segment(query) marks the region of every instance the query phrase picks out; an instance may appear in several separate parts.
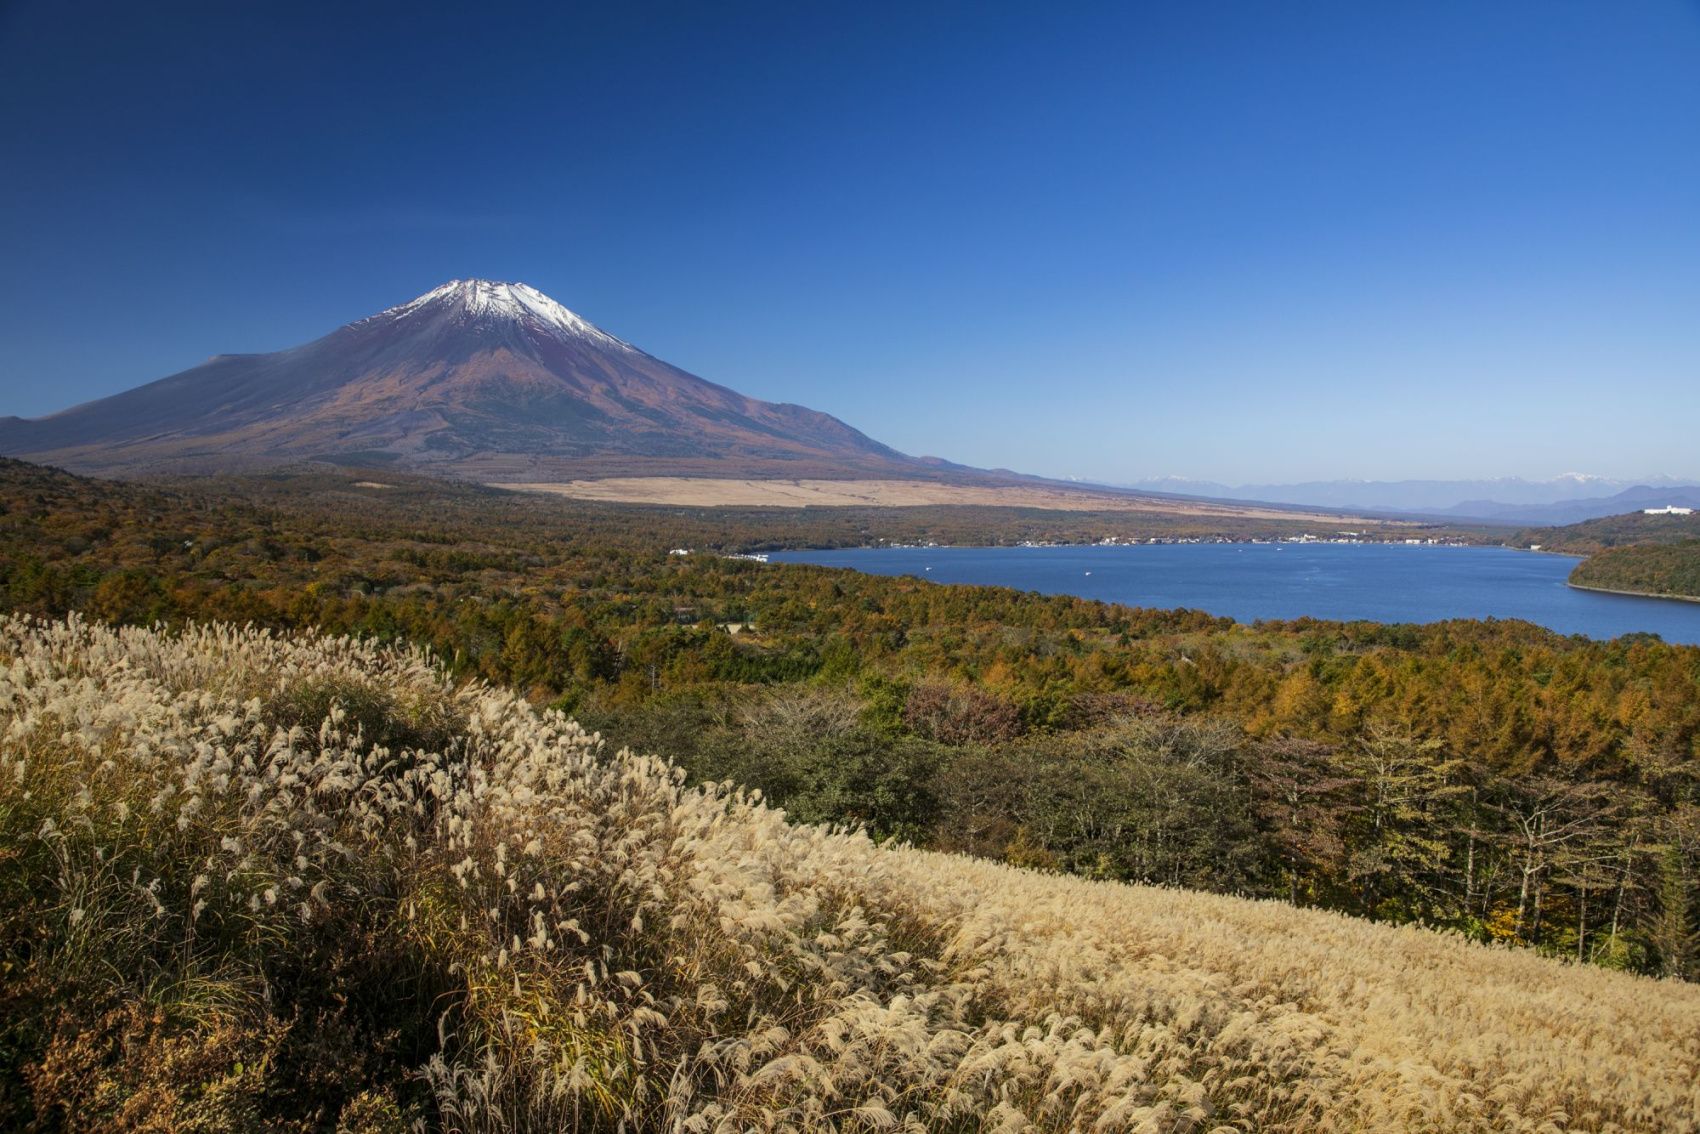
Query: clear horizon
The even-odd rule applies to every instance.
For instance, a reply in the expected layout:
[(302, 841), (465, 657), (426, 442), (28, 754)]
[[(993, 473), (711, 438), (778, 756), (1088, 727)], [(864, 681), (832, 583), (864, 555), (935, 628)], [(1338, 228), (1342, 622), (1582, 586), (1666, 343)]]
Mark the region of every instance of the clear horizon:
[(301, 4), (274, 11), (211, 3), (160, 9), (15, 3), (0, 12), (0, 343), (0, 414), (39, 416), (155, 380), (221, 353), (282, 350), (460, 277), (524, 281), (655, 356), (749, 395), (823, 409), (895, 448), (981, 466), (1114, 483), (1167, 475), (1238, 485), (1343, 480), (1700, 476), (1691, 420), (1700, 361), (1700, 4), (1554, 4), (1529, 1), (1492, 6), (1181, 4), (1085, 7), (1044, 15), (1020, 6), (648, 6), (596, 9)]

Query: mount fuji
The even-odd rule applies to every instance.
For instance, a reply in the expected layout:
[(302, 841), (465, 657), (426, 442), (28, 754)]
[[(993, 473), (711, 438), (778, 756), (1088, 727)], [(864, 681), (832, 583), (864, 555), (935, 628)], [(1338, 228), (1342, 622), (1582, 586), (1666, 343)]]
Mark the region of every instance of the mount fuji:
[(189, 473), (247, 470), (306, 460), (385, 465), (493, 481), (624, 475), (856, 476), (939, 477), (961, 468), (942, 461), (905, 456), (823, 412), (751, 398), (683, 371), (596, 327), (534, 288), (519, 284), (460, 279), (295, 348), (272, 353), (216, 356), (198, 367), (40, 419), (0, 418), (0, 453), (92, 474)]

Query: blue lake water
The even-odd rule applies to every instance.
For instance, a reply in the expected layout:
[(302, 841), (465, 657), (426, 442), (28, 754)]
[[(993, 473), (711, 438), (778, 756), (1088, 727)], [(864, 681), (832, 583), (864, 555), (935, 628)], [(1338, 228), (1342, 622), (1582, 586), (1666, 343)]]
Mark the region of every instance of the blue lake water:
[(1565, 581), (1578, 559), (1498, 548), (1353, 544), (1165, 544), (1131, 546), (888, 548), (775, 552), (770, 560), (846, 567), (877, 574), (918, 576), (935, 582), (996, 585), (1157, 608), (1188, 607), (1244, 621), (1303, 617), (1390, 622), (1428, 622), (1453, 618), (1524, 619), (1564, 633), (1604, 639), (1632, 632), (1653, 632), (1670, 642), (1700, 644), (1700, 603), (1601, 594), (1569, 588)]

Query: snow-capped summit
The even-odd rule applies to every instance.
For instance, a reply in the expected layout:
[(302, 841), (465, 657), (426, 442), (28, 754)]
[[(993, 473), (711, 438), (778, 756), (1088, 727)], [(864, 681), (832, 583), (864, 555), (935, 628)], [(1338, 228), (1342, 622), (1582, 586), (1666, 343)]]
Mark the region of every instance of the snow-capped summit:
[(513, 320), (589, 339), (610, 347), (627, 350), (636, 349), (621, 339), (609, 334), (537, 289), (523, 283), (469, 279), (450, 281), (408, 302), (385, 310), (370, 319), (403, 319), (423, 312), (446, 309), (461, 312), (471, 319)]
[(874, 441), (839, 420), (804, 407), (759, 401), (676, 368), (605, 332), (528, 284), (459, 279), (293, 349), (267, 354), (218, 356), (191, 370), (36, 421), (0, 420), (0, 453), (96, 473), (160, 470), (203, 472), (318, 459), (416, 468), (493, 481), (624, 475), (936, 475), (936, 469)]

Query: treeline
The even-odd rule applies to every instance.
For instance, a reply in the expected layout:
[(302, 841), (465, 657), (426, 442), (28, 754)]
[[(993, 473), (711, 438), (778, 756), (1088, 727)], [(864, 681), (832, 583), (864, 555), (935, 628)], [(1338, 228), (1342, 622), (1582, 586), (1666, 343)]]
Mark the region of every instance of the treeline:
[[(762, 789), (802, 818), (862, 824), (879, 834), (1072, 872), (1283, 898), (1393, 920), (1422, 920), (1622, 967), (1694, 977), (1700, 906), (1700, 651), (1641, 634), (1605, 643), (1560, 636), (1525, 623), (1463, 621), (1416, 626), (1306, 621), (1241, 625), (1192, 611), (1149, 611), (997, 588), (951, 587), (802, 566), (768, 566), (701, 553), (706, 548), (747, 546), (763, 525), (800, 540), (903, 538), (912, 510), (748, 514), (600, 506), (399, 478), (391, 489), (356, 489), (353, 476), (323, 473), (150, 487), (104, 484), (10, 463), (0, 470), (0, 601), (41, 615), (80, 610), (115, 623), (215, 619), (283, 628), (309, 626), (427, 644), (454, 668), (572, 711), (611, 739), (673, 757), (698, 779), (733, 779)], [(940, 522), (972, 530), (973, 518), (942, 508)]]
[(1557, 770), (1499, 771), (1451, 753), (1443, 741), (1380, 725), (1342, 743), (1252, 734), (1225, 717), (1169, 715), (1135, 703), (1116, 706), (1102, 722), (1079, 729), (1025, 733), (1010, 707), (971, 687), (875, 682), (858, 689), (789, 686), (752, 698), (699, 689), (656, 698), (636, 710), (587, 717), (639, 749), (669, 752), (696, 777), (757, 784), (799, 820), (859, 824), (880, 835), (1082, 875), (1284, 899), (1385, 920), (1426, 922), (1490, 940), (1532, 944), (1585, 961), (1681, 976), (1694, 975), (1694, 867), (1700, 848), (1699, 774), (1692, 760), (1666, 762), (1646, 752), (1610, 780)]

